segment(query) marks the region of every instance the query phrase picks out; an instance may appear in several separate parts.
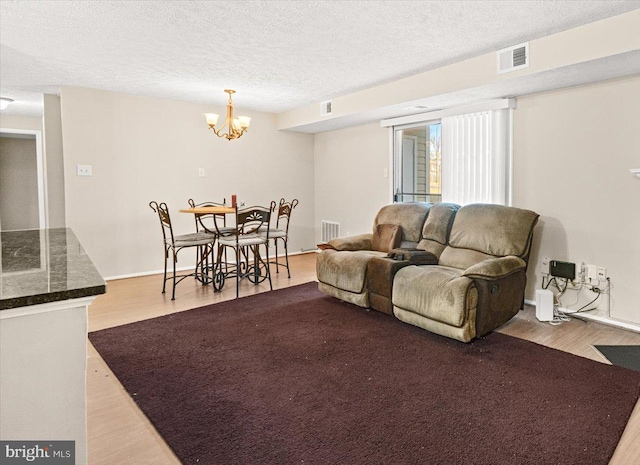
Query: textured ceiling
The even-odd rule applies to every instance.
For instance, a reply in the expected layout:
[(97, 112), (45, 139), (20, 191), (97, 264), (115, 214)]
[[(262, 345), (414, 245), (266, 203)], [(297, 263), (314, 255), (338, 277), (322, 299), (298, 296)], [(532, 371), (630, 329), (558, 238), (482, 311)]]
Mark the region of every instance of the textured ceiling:
[(639, 1), (278, 1), (258, 2), (236, 1), (0, 1), (0, 94), (17, 100), (5, 113), (29, 115), (41, 114), (41, 93), (58, 93), (60, 86), (78, 86), (221, 105), (225, 103), (224, 88), (236, 88), (236, 107), (276, 113), (345, 94), (435, 68), (640, 8)]

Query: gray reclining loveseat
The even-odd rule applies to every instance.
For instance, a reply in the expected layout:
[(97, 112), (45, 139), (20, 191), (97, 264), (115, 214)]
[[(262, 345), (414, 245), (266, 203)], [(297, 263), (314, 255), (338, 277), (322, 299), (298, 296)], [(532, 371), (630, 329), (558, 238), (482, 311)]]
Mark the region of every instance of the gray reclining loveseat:
[(528, 210), (489, 204), (473, 204), (461, 207), (451, 204), (407, 203), (383, 207), (375, 219), (373, 233), (330, 241), (327, 249), (318, 254), (317, 273), (320, 290), (348, 302), (393, 314), (400, 320), (436, 333), (466, 342), (483, 335), (502, 325), (516, 314), (523, 305), (526, 282), (526, 271), (537, 214)]

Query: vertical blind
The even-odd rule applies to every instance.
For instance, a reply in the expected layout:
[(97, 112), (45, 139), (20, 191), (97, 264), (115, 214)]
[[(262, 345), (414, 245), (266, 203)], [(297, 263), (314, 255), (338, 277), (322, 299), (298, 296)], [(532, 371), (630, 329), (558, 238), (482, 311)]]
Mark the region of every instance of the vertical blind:
[(442, 117), (442, 201), (463, 205), (471, 203), (493, 203), (507, 205), (511, 204), (511, 109), (501, 109), (446, 117)]

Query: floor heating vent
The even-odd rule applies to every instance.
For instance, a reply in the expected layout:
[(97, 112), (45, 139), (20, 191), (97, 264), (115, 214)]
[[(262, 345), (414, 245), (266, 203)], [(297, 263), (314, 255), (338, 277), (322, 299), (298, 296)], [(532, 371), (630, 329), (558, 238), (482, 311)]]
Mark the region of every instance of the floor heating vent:
[(322, 242), (327, 242), (331, 240), (340, 236), (340, 223), (323, 220), (321, 222), (321, 238)]

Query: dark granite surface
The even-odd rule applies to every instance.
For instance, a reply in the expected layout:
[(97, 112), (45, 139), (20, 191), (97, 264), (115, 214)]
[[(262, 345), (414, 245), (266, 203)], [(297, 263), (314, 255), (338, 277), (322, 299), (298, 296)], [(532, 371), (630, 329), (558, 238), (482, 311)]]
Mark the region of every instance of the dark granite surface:
[(67, 228), (13, 231), (0, 231), (0, 310), (97, 295), (107, 292), (105, 282), (82, 247), (72, 230)]

